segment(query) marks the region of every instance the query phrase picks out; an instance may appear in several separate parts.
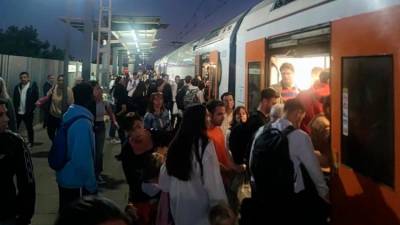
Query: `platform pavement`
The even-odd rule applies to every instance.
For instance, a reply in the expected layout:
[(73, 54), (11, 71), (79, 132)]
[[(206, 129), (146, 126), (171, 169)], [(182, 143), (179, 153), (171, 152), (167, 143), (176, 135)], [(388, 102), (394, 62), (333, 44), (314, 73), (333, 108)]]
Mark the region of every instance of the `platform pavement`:
[[(50, 142), (47, 136), (46, 130), (37, 125), (35, 128), (35, 145), (32, 150), (32, 157), (34, 168), (34, 173), (36, 181), (36, 202), (35, 213), (32, 221), (32, 225), (53, 225), (54, 221), (57, 216), (58, 204), (58, 190), (55, 178), (55, 172), (49, 168), (47, 160), (47, 153), (50, 147)], [(128, 196), (128, 185), (126, 184), (121, 165), (114, 157), (120, 150), (120, 144), (111, 144), (106, 140), (104, 151), (104, 169), (103, 173), (107, 183), (100, 186), (100, 191), (99, 195), (104, 196), (111, 199), (123, 208), (127, 202)]]

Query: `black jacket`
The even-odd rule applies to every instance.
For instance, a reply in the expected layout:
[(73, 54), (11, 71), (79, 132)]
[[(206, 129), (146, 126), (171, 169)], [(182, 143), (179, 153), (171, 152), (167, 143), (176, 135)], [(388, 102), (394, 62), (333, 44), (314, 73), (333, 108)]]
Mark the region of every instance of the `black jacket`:
[[(0, 221), (16, 218), (17, 220), (17, 225), (25, 225), (29, 224), (34, 212), (35, 200), (35, 183), (33, 173), (33, 168), (30, 153), (23, 140), (18, 134), (12, 133), (11, 131), (7, 131), (0, 134), (0, 160), (0, 178), (1, 182), (0, 189)], [(16, 175), (16, 186), (15, 186), (13, 178)], [(16, 190), (17, 185), (18, 195)]]
[[(39, 92), (36, 83), (31, 81), (30, 84), (30, 85), (27, 91), (26, 103), (25, 108), (25, 114), (33, 113), (35, 109), (35, 104), (39, 97)], [(14, 90), (13, 101), (16, 113), (17, 115), (18, 113), (18, 109), (20, 105), (20, 98), (21, 100), (20, 92), (21, 84), (19, 84), (15, 86)]]

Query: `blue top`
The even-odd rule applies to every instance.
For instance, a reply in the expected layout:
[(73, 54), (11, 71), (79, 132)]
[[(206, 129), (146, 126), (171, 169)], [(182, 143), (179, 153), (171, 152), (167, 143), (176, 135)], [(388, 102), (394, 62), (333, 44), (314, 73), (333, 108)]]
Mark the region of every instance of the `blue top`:
[(153, 113), (147, 112), (144, 117), (144, 126), (146, 129), (165, 130), (169, 130), (171, 126), (171, 124), (170, 115), (168, 110), (164, 110), (160, 115), (156, 115)]
[(68, 146), (68, 155), (70, 160), (63, 169), (57, 172), (57, 181), (58, 185), (64, 188), (84, 188), (91, 193), (95, 193), (97, 190), (97, 184), (95, 176), (94, 165), (95, 147), (93, 127), (93, 116), (91, 112), (83, 106), (72, 104), (64, 115), (63, 120), (64, 123), (78, 116), (85, 116), (91, 119), (80, 118), (69, 127), (67, 136)]

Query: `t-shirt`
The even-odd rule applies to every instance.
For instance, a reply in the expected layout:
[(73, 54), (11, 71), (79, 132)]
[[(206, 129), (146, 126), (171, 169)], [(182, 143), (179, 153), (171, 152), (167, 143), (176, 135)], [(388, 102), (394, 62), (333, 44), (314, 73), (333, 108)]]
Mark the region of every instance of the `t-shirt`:
[(217, 156), (219, 163), (228, 168), (229, 168), (229, 157), (226, 148), (225, 141), (225, 137), (221, 128), (219, 127), (213, 127), (215, 128), (210, 128), (207, 130), (207, 134), (210, 140), (212, 140), (214, 144)]

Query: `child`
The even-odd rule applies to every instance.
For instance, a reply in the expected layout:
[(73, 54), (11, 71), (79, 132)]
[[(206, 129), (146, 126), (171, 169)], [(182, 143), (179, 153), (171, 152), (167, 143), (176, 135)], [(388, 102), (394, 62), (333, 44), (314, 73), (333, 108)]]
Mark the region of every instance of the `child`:
[(209, 213), (209, 221), (211, 225), (237, 225), (237, 219), (235, 215), (228, 205), (223, 202), (211, 208), (211, 209)]

